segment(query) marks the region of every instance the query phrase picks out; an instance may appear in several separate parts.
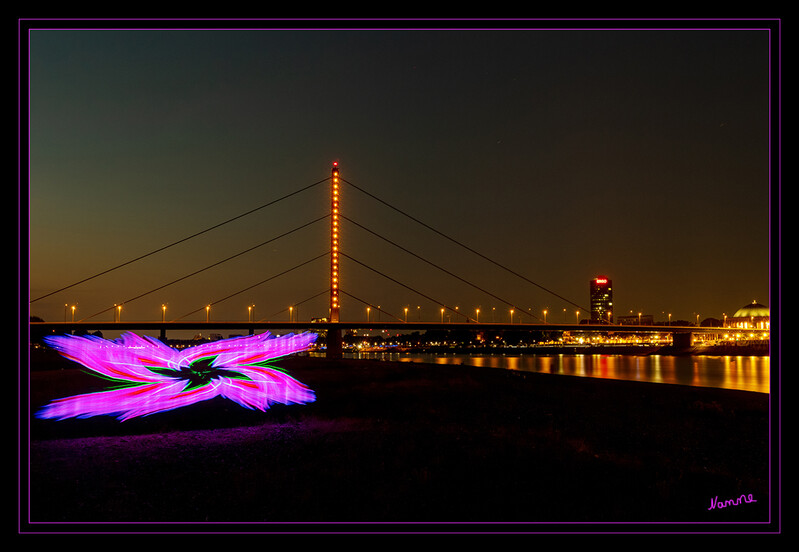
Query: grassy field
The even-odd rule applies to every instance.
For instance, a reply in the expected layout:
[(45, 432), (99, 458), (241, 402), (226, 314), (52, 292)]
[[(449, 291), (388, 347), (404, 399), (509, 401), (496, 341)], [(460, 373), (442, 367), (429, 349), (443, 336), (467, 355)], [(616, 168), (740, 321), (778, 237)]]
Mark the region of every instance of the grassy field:
[[(463, 366), (294, 358), (281, 365), (316, 392), (317, 400), (308, 405), (276, 406), (266, 412), (248, 411), (222, 398), (177, 410), (121, 423), (107, 417), (56, 422), (30, 419), (29, 482), (21, 481), (23, 494), (29, 493), (30, 522), (75, 525), (110, 523), (129, 531), (128, 523), (189, 524), (189, 530), (381, 530), (528, 531), (556, 530), (621, 527), (608, 523), (654, 523), (654, 530), (668, 530), (666, 523), (756, 523), (769, 521), (769, 395), (756, 393), (516, 372)], [(87, 391), (100, 381), (75, 369), (61, 369), (56, 363), (31, 372), (31, 403), (36, 409), (51, 399)], [(757, 501), (709, 510), (712, 500), (736, 499), (749, 494)]]

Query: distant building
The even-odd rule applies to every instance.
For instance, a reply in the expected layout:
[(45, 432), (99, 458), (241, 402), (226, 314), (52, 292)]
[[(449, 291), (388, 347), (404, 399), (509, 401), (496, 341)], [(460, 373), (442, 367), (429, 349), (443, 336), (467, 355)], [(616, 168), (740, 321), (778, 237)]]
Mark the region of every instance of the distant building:
[(770, 313), (769, 308), (755, 301), (737, 310), (733, 316), (726, 319), (726, 326), (729, 327), (744, 329), (770, 329)]
[(598, 276), (590, 281), (590, 297), (591, 323), (598, 323), (602, 322), (609, 323), (613, 323), (613, 305), (612, 284), (611, 280), (604, 276)]
[(654, 325), (654, 319), (653, 315), (645, 315), (636, 315), (622, 316), (618, 317), (618, 321), (620, 325)]

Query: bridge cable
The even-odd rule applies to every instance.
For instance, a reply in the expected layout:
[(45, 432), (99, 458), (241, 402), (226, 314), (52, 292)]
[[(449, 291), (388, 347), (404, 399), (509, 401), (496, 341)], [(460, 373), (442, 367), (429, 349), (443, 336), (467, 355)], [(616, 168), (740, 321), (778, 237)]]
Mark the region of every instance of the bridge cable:
[[(325, 290), (303, 300), (299, 302), (292, 303), (290, 306), (296, 307), (314, 299), (324, 294), (330, 293), (327, 287)], [(276, 312), (271, 315), (273, 317), (288, 311), (288, 307)], [(270, 321), (266, 319), (262, 319), (258, 321)]]
[[(313, 224), (329, 217), (329, 213), (325, 215), (272, 238), (254, 246), (200, 269), (164, 284), (157, 287), (119, 304), (126, 304), (186, 279), (252, 251)], [(116, 305), (102, 310), (81, 320), (82, 321), (88, 320), (98, 315), (113, 309)]]
[(330, 179), (328, 177), (324, 179), (309, 185), (236, 216), (191, 235), (130, 260), (69, 285), (41, 296), (28, 302), (32, 303), (91, 280), (160, 252), (227, 224), (251, 214), (318, 185)]
[(363, 193), (381, 203), (434, 232), (439, 235), (489, 262), (518, 277), (539, 288), (578, 308), (586, 310), (583, 306), (577, 304), (531, 280), (521, 274), (482, 254), (470, 247), (434, 228), (400, 209), (394, 206), (350, 182), (342, 178), (341, 180), (352, 186)]
[[(402, 319), (389, 312), (382, 309), (339, 288), (339, 292), (352, 298), (368, 306), (401, 322)], [(322, 295), (330, 293), (328, 288), (318, 293), (299, 302), (291, 303), (295, 307), (312, 300)], [(288, 307), (272, 314), (273, 317), (280, 314), (285, 313), (288, 309)], [(267, 319), (263, 319), (259, 321), (267, 321)]]
[(403, 320), (395, 315), (391, 313), (384, 310), (383, 309), (355, 296), (339, 288), (340, 293), (342, 293), (364, 304), (369, 307), (374, 309), (381, 313), (386, 314), (391, 317), (396, 319), (397, 321), (402, 322)]
[(450, 307), (444, 303), (428, 296), (421, 292), (367, 265), (340, 251), (339, 254), (368, 269), (415, 293), (455, 313), (465, 317), (467, 321), (476, 321), (467, 315), (454, 308)]
[(463, 282), (509, 306), (519, 310), (520, 314), (527, 314), (541, 321), (541, 319), (534, 314), (530, 313), (508, 301), (499, 297), (469, 281), (428, 260), (385, 237), (371, 230), (349, 218), (341, 214), (340, 217), (381, 239), (394, 246), (424, 262)]
[[(291, 268), (281, 272), (229, 295), (225, 297), (209, 303), (208, 306), (217, 304), (225, 301), (239, 294), (249, 290), (281, 276), (328, 255), (329, 255), (329, 250), (319, 255), (303, 262)], [(178, 318), (172, 321), (180, 320), (183, 318), (201, 311), (206, 307), (201, 307)]]

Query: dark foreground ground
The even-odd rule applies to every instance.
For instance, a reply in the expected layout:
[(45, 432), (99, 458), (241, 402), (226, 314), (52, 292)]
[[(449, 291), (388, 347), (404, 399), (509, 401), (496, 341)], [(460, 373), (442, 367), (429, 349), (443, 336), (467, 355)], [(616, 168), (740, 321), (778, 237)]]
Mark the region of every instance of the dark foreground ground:
[[(768, 394), (515, 372), (493, 369), (371, 361), (339, 362), (297, 357), (281, 364), (316, 392), (314, 404), (274, 407), (265, 413), (248, 411), (223, 398), (125, 423), (106, 417), (56, 422), (30, 419), (29, 481), (20, 480), (24, 503), (20, 513), (27, 530), (118, 530), (259, 531), (463, 531), (624, 530), (702, 529), (705, 524), (735, 522), (717, 529), (761, 531), (770, 518)], [(35, 409), (54, 398), (85, 392), (99, 381), (75, 369), (43, 369), (31, 372), (31, 402)], [(738, 499), (743, 493), (757, 501), (709, 511), (712, 499)], [(656, 525), (607, 525), (611, 522), (652, 522)], [(701, 525), (671, 526), (672, 522), (697, 522)]]

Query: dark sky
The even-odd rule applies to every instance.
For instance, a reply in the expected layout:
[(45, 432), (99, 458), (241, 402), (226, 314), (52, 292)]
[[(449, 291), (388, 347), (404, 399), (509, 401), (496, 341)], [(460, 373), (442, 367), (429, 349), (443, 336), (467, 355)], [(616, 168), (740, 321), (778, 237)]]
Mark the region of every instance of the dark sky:
[[(343, 214), (494, 295), (477, 290), (345, 221), (342, 251), (431, 298), (427, 299), (345, 258), (341, 289), (401, 317), (404, 306), (423, 320), (438, 320), (441, 303), (506, 319), (510, 302), (538, 316), (547, 307), (550, 321), (575, 320), (575, 304), (588, 307), (588, 281), (600, 274), (612, 278), (616, 314), (652, 314), (657, 320), (721, 317), (754, 300), (769, 305), (771, 177), (770, 140), (771, 39), (765, 24), (725, 29), (555, 29), (481, 30), (379, 29), (363, 30), (271, 29), (265, 20), (248, 30), (30, 30), (30, 107), (30, 297), (34, 299), (224, 221), (329, 177), (332, 161), (339, 161), (342, 178), (521, 274), (541, 287), (512, 276), (347, 185), (343, 191)], [(213, 320), (247, 319), (247, 305), (256, 305), (256, 319), (287, 319), (286, 308), (326, 290), (329, 264), (326, 257), (242, 293), (237, 292), (328, 251), (327, 219), (152, 294), (147, 292), (327, 214), (329, 189), (325, 183), (160, 253), (31, 304), (31, 314), (47, 320), (64, 320), (64, 304), (77, 304), (76, 319), (112, 320), (108, 307), (124, 301), (123, 319), (160, 320), (160, 304), (168, 304), (167, 318), (205, 319), (203, 306), (236, 294), (212, 307)], [(298, 306), (300, 319), (328, 315), (325, 295)], [(364, 319), (366, 306), (344, 295), (342, 319)]]

